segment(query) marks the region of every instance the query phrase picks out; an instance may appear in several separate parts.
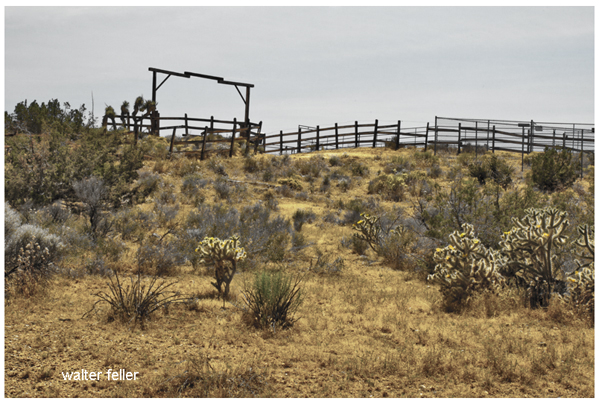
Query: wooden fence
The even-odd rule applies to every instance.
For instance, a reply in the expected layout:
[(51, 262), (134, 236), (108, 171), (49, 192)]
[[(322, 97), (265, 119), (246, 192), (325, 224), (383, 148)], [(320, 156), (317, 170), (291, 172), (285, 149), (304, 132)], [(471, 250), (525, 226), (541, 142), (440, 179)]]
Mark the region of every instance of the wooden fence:
[(322, 128), (318, 125), (315, 129), (305, 130), (300, 129), (296, 132), (273, 134), (264, 137), (264, 153), (301, 153), (305, 151), (313, 151), (351, 147), (355, 148), (362, 147), (390, 147), (396, 150), (402, 147), (411, 146), (428, 148), (429, 126), (423, 127), (401, 128), (401, 121), (391, 125), (379, 125), (378, 120), (373, 123), (360, 123), (356, 120), (353, 125), (337, 125)]
[[(233, 155), (235, 142), (244, 141), (254, 145), (255, 153), (264, 136), (261, 132), (262, 122), (258, 123), (231, 121), (214, 119), (191, 118), (186, 114), (182, 117), (160, 117), (159, 113), (154, 114), (138, 117), (116, 115), (112, 123), (113, 127), (121, 126), (133, 132), (136, 145), (142, 131), (146, 129), (148, 133), (158, 134), (162, 131), (171, 131), (169, 153), (180, 153), (186, 155), (199, 155), (202, 160), (211, 152), (217, 152), (221, 153), (228, 150), (229, 157)], [(182, 130), (178, 135), (177, 130)], [(249, 151), (249, 146), (245, 151)]]

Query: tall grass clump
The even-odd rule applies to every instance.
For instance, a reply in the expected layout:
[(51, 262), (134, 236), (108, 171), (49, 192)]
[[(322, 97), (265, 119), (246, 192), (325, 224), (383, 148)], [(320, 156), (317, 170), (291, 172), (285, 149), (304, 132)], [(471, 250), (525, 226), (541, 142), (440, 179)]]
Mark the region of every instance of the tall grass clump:
[(299, 318), (294, 317), (303, 300), (303, 296), (300, 285), (302, 281), (301, 277), (293, 277), (280, 271), (274, 273), (264, 272), (257, 273), (253, 279), (253, 283), (245, 285), (242, 294), (242, 298), (248, 309), (248, 319), (255, 327), (272, 329), (273, 333), (277, 329), (284, 329), (292, 326)]

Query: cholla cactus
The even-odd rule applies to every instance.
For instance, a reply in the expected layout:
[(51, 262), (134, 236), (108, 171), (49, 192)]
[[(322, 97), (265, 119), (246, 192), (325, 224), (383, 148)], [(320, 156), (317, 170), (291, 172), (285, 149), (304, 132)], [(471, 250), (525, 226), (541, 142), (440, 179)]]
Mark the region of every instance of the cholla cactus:
[(572, 243), (587, 250), (583, 253), (582, 258), (591, 260), (584, 265), (579, 260), (575, 260), (578, 267), (568, 278), (569, 294), (563, 296), (563, 300), (574, 307), (579, 313), (587, 315), (590, 319), (594, 319), (594, 226), (583, 225), (578, 227), (580, 237)]
[(376, 216), (372, 216), (365, 213), (361, 214), (362, 219), (353, 225), (352, 228), (360, 232), (353, 235), (358, 238), (367, 242), (374, 251), (378, 253), (381, 239), (382, 238), (381, 229), (379, 222), (379, 218)]
[(562, 234), (568, 224), (567, 213), (553, 208), (545, 209), (529, 209), (524, 212), (528, 213), (523, 219), (511, 218), (515, 226), (509, 231), (504, 233), (500, 243), (503, 252), (509, 260), (508, 265), (511, 269), (512, 273), (521, 278), (529, 285), (528, 289), (531, 303), (535, 307), (539, 302), (542, 306), (546, 306), (555, 287), (561, 280), (561, 269), (555, 265), (556, 257), (555, 252), (566, 244), (568, 238)]
[(441, 287), (445, 305), (450, 310), (458, 310), (466, 302), (473, 292), (483, 290), (492, 290), (500, 286), (503, 282), (503, 278), (500, 274), (499, 269), (506, 264), (506, 260), (499, 252), (485, 248), (475, 235), (472, 224), (462, 224), (462, 232), (454, 231), (449, 237), (452, 243), (444, 248), (438, 248), (433, 257), (436, 264), (433, 274), (429, 275), (428, 279)]
[[(206, 237), (199, 245), (195, 252), (200, 252), (201, 263), (212, 263), (215, 267), (215, 280), (212, 284), (224, 298), (228, 296), (230, 284), (236, 271), (237, 262), (245, 259), (247, 256), (245, 249), (240, 247), (239, 238), (236, 234), (229, 239), (223, 240), (212, 237)], [(222, 288), (223, 283), (225, 285), (224, 292)]]

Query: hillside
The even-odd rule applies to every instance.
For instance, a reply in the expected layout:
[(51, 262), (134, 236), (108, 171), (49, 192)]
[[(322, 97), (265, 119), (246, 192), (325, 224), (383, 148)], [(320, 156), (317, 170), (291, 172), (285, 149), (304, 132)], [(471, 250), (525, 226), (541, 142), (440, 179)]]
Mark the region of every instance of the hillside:
[[(594, 397), (594, 323), (555, 296), (537, 308), (524, 288), (508, 287), (500, 290), (476, 293), (457, 307), (448, 305), (438, 285), (427, 280), (435, 268), (434, 253), (448, 246), (450, 233), (462, 231), (457, 222), (473, 223), (478, 240), (497, 250), (503, 233), (511, 230), (511, 216), (523, 218), (525, 209), (553, 206), (568, 213), (569, 226), (564, 230), (570, 243), (578, 237), (575, 226), (594, 223), (594, 167), (588, 166), (584, 178), (553, 192), (542, 192), (530, 185), (530, 156), (521, 173), (519, 154), (496, 153), (502, 163), (512, 168), (507, 182), (488, 178), (483, 186), (472, 176), (468, 166), (477, 160), (473, 152), (456, 156), (454, 151), (439, 151), (438, 156), (415, 149), (349, 149), (285, 156), (213, 157), (205, 161), (164, 156), (167, 140), (157, 139), (148, 148), (137, 176), (120, 195), (121, 206), (97, 203), (102, 208), (94, 227), (89, 208), (93, 203), (90, 198), (35, 211), (26, 217), (23, 209), (15, 209), (21, 221), (36, 224), (61, 237), (68, 251), (61, 256), (58, 272), (35, 288), (7, 282), (5, 305), (5, 397)], [(300, 280), (302, 300), (291, 327), (257, 327), (242, 298), (257, 273), (283, 273)], [(142, 323), (121, 321), (106, 303), (98, 303), (98, 292), (108, 293), (116, 271), (123, 285), (129, 285), (137, 272), (175, 282), (167, 289), (178, 293), (182, 300), (155, 311)], [(232, 280), (230, 297), (224, 302), (213, 287), (214, 267), (200, 263), (195, 249), (204, 236), (226, 238), (240, 233), (240, 244), (248, 251)], [(378, 218), (385, 231), (401, 225), (407, 232), (374, 248), (354, 236), (361, 212)], [(110, 369), (137, 372), (136, 380), (64, 380), (66, 372), (105, 372)], [(573, 248), (567, 248), (559, 258), (564, 270), (573, 268)]]

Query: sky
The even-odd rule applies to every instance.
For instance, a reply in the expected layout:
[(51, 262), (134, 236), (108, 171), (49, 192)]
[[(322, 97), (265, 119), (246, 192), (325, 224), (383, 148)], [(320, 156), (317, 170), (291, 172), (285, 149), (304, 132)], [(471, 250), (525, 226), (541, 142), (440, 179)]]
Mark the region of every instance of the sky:
[[(263, 123), (262, 131), (268, 134), (295, 131), (299, 125), (322, 126), (379, 120), (381, 124), (401, 122), (407, 127), (434, 123), (435, 116), (549, 122), (594, 123), (594, 9), (590, 7), (162, 7), (5, 7), (5, 111), (13, 112), (16, 104), (25, 100), (43, 102), (53, 99), (91, 109), (93, 99), (95, 116), (101, 116), (108, 104), (118, 112), (124, 99), (132, 103), (139, 94), (151, 99), (152, 77), (149, 67), (179, 72), (188, 71), (217, 76), (233, 81), (251, 83), (250, 121)], [(160, 115), (224, 119), (244, 119), (244, 103), (234, 87), (204, 79), (171, 77), (156, 92)], [(158, 74), (159, 83), (167, 76)]]

